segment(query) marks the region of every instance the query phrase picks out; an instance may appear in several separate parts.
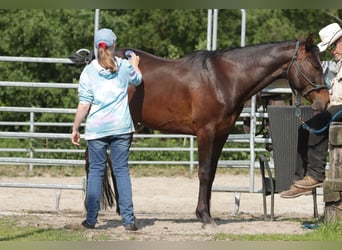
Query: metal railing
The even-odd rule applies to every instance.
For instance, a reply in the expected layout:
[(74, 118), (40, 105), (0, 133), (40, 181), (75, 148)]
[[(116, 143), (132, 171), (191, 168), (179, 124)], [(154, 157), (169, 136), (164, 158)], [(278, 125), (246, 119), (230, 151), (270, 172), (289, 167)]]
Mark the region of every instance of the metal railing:
[[(180, 151), (189, 152), (189, 159), (184, 161), (175, 161), (171, 160), (167, 161), (129, 161), (130, 164), (150, 164), (186, 165), (190, 165), (190, 172), (197, 163), (197, 160), (193, 157), (198, 148), (194, 146), (195, 136), (185, 135), (163, 134), (134, 134), (134, 139), (154, 138), (165, 139), (171, 139), (180, 138), (184, 140), (189, 140), (188, 146), (178, 147), (136, 147), (132, 146), (130, 151), (154, 151), (158, 152), (165, 151)], [(49, 159), (40, 159), (34, 158), (34, 153), (79, 153), (85, 150), (67, 149), (54, 149), (29, 147), (31, 148), (0, 148), (0, 152), (12, 152), (31, 153), (30, 157), (22, 158), (17, 156), (11, 157), (0, 157), (0, 164), (21, 164), (44, 165), (84, 165), (84, 160)], [(72, 126), (72, 122), (68, 123), (43, 122), (43, 123), (34, 121), (35, 114), (44, 112), (53, 113), (67, 113), (65, 114), (75, 113), (76, 109), (62, 109), (40, 108), (5, 107), (4, 107), (0, 107), (0, 112), (29, 112), (31, 120), (26, 122), (4, 121), (0, 122), (0, 127), (5, 126), (15, 126), (19, 125), (24, 126), (29, 126), (31, 131), (35, 131), (35, 127), (46, 126)], [(70, 140), (70, 133), (50, 133), (28, 132), (22, 132), (18, 131), (14, 132), (0, 130), (0, 138), (5, 139), (56, 139), (60, 140), (65, 139)], [(227, 141), (230, 142), (235, 142), (244, 143), (249, 146), (250, 139), (249, 134), (231, 134)], [(221, 160), (218, 165), (249, 167), (250, 163), (248, 160)], [(225, 147), (222, 152), (250, 152), (250, 147), (240, 148), (229, 148)], [(271, 142), (269, 138), (255, 137), (255, 143), (269, 143)], [(257, 148), (256, 151), (265, 151), (261, 148)], [(81, 138), (85, 137), (82, 134)]]

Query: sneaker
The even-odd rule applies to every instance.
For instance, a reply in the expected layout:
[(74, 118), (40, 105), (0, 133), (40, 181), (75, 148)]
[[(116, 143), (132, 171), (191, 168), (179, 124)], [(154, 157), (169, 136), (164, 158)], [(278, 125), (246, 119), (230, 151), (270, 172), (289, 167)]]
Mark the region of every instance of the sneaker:
[(132, 231), (137, 231), (138, 229), (136, 225), (134, 224), (128, 224), (124, 225), (125, 230)]
[(299, 188), (294, 185), (291, 185), (289, 190), (284, 191), (280, 193), (280, 197), (283, 198), (295, 198), (304, 195), (311, 195), (312, 193), (312, 189), (306, 188)]
[(313, 178), (310, 176), (305, 176), (303, 179), (295, 182), (294, 185), (299, 188), (310, 188), (323, 187), (323, 182), (318, 181)]
[(95, 228), (95, 224), (90, 224), (86, 221), (88, 220), (84, 220), (82, 223), (82, 226), (88, 229), (94, 229)]

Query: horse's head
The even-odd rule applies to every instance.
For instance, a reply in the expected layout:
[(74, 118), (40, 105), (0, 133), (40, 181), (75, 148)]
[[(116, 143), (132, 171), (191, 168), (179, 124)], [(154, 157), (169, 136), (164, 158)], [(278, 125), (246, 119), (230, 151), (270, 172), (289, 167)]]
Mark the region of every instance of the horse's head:
[(314, 44), (313, 35), (314, 34), (310, 34), (306, 40), (301, 42), (297, 42), (295, 50), (293, 54), (292, 60), (288, 67), (287, 72), (287, 77), (290, 84), (292, 88), (296, 90), (305, 98), (312, 103), (312, 109), (321, 111), (325, 110), (329, 102), (329, 95), (328, 91), (324, 82), (324, 78), (320, 60), (319, 55), (319, 51), (318, 47)]

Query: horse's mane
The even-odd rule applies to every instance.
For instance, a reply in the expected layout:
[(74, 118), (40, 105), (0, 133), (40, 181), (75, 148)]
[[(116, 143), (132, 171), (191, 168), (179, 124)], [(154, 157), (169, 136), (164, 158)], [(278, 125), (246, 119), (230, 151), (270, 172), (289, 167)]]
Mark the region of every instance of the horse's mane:
[[(133, 49), (141, 56), (146, 56), (153, 59), (157, 60), (168, 61), (177, 61), (185, 64), (200, 65), (205, 69), (208, 69), (208, 64), (213, 58), (220, 57), (224, 54), (236, 53), (237, 55), (242, 57), (246, 55), (250, 57), (250, 53), (254, 51), (258, 51), (262, 47), (275, 45), (283, 43), (292, 43), (296, 41), (294, 40), (290, 41), (279, 41), (263, 43), (249, 45), (244, 47), (238, 46), (228, 48), (213, 50), (198, 50), (184, 56), (178, 59), (170, 59), (159, 56), (143, 50), (137, 49)], [(130, 48), (121, 48), (117, 51), (124, 51)]]
[(256, 44), (249, 45), (244, 47), (238, 46), (228, 48), (213, 50), (198, 50), (194, 52), (183, 57), (183, 59), (192, 61), (197, 59), (200, 58), (204, 59), (208, 59), (212, 57), (220, 56), (225, 53), (227, 52), (234, 51), (238, 51), (236, 50), (242, 51), (246, 50), (248, 52), (252, 49), (256, 49), (266, 45), (271, 45), (284, 43), (289, 42), (296, 42), (294, 41), (274, 41), (276, 42), (271, 42)]
[(207, 69), (207, 62), (211, 59), (216, 57), (220, 57), (224, 54), (228, 52), (235, 52), (240, 53), (241, 56), (245, 54), (249, 55), (252, 50), (256, 51), (261, 47), (275, 45), (283, 43), (287, 43), (294, 42), (296, 41), (274, 41), (276, 42), (271, 42), (255, 44), (249, 45), (244, 47), (238, 46), (228, 48), (213, 50), (198, 50), (192, 53), (187, 55), (180, 59), (187, 63), (192, 63), (192, 64), (197, 62), (200, 61), (203, 67)]

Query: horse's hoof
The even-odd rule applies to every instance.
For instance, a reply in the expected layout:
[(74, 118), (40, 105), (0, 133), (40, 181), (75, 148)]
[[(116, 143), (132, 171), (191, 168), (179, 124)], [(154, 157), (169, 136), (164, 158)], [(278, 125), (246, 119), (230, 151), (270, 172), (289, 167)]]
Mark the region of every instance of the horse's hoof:
[(217, 228), (217, 225), (215, 221), (213, 220), (211, 220), (210, 223), (203, 223), (202, 225), (202, 229), (213, 229)]

